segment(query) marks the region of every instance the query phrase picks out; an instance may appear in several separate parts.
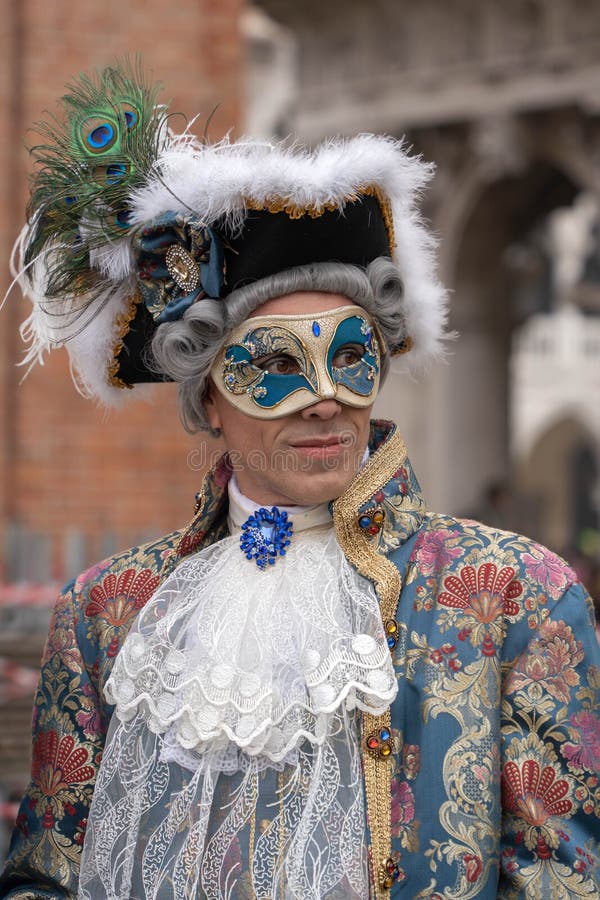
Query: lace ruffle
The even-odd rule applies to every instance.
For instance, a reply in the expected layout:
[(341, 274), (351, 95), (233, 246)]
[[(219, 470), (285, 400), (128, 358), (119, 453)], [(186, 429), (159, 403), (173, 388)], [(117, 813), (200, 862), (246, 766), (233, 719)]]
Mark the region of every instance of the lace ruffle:
[(225, 539), (182, 563), (140, 614), (117, 659), (106, 694), (116, 704), (93, 797), (81, 866), (79, 900), (106, 896), (116, 900), (140, 899), (225, 900), (246, 896), (303, 900), (362, 900), (369, 892), (364, 790), (355, 707), (382, 712), (394, 698), (397, 689), (374, 588), (349, 566), (331, 529), (297, 535), (290, 553), (273, 568), (261, 572), (241, 554), (236, 538)]
[[(293, 753), (305, 739), (318, 746), (326, 739), (329, 717), (344, 704), (379, 714), (393, 701), (397, 688), (376, 597), (371, 584), (356, 573), (345, 560), (332, 530), (301, 533), (285, 559), (268, 571), (258, 571), (241, 554), (235, 536), (182, 563), (140, 615), (115, 664), (106, 692), (122, 722), (131, 719), (139, 709), (146, 716), (149, 730), (160, 735), (168, 732), (167, 754), (178, 746), (198, 757), (210, 746), (224, 751), (230, 743), (250, 756), (260, 756), (276, 763), (291, 761)], [(233, 754), (227, 754), (227, 771), (231, 770)]]

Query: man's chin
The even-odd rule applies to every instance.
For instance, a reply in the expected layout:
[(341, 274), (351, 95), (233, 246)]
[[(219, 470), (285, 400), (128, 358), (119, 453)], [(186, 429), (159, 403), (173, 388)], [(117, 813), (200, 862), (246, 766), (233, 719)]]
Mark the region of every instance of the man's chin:
[(354, 477), (355, 472), (349, 472), (347, 468), (343, 471), (322, 470), (297, 474), (293, 480), (278, 485), (279, 491), (289, 499), (289, 505), (312, 506), (329, 502), (336, 499), (346, 491)]

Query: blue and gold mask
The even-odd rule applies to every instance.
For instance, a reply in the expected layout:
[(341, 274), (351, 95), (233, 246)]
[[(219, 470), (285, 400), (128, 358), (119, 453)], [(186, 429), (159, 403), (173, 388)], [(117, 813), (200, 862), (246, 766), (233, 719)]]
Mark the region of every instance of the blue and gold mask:
[(219, 391), (233, 405), (253, 418), (278, 418), (308, 407), (326, 399), (335, 399), (347, 405), (361, 408), (371, 406), (380, 386), (381, 352), (372, 321), (363, 308), (356, 306), (344, 306), (313, 315), (258, 316), (248, 319), (233, 331), (214, 363), (211, 374)]

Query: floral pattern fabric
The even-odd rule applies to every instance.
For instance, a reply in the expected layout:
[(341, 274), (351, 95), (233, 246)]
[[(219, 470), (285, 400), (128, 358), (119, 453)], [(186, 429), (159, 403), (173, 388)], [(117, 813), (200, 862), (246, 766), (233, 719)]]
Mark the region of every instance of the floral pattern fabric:
[[(394, 859), (401, 873), (390, 896), (428, 900), (482, 898), (558, 900), (600, 897), (600, 720), (599, 716), (600, 652), (595, 637), (591, 602), (567, 565), (551, 552), (522, 537), (466, 521), (426, 513), (415, 476), (408, 461), (401, 461), (388, 485), (365, 498), (361, 508), (384, 508), (386, 524), (374, 538), (378, 550), (396, 566), (403, 580), (397, 611), (399, 638), (392, 654), (400, 688), (392, 709), (391, 833)], [(94, 567), (69, 585), (55, 606), (33, 716), (34, 747), (31, 784), (21, 805), (0, 894), (13, 899), (75, 897), (88, 810), (112, 708), (104, 700), (103, 686), (135, 615), (183, 557), (226, 535), (226, 484), (230, 473), (225, 460), (206, 479), (196, 515), (188, 529), (117, 556)], [(247, 849), (240, 848), (240, 873), (233, 897), (252, 897), (246, 867)], [(391, 426), (375, 422), (372, 442), (384, 445)]]
[[(421, 898), (567, 898), (600, 896), (599, 848), (600, 824), (600, 721), (598, 717), (599, 657), (590, 602), (571, 569), (555, 555), (520, 536), (432, 514), (416, 536), (391, 556), (405, 574), (397, 617), (404, 634), (396, 649), (395, 665), (406, 694), (392, 706), (392, 723), (409, 746), (420, 748), (420, 772), (412, 783), (404, 779), (392, 787), (392, 824), (401, 821), (400, 864), (406, 876), (397, 894)], [(403, 813), (394, 815), (396, 796)]]

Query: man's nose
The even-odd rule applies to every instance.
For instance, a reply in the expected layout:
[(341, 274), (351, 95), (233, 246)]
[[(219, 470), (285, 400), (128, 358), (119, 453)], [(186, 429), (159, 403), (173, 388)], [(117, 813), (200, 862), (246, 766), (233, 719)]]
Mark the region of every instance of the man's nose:
[(319, 402), (302, 410), (301, 413), (303, 419), (318, 418), (325, 420), (334, 419), (342, 410), (341, 404), (337, 400), (331, 399), (326, 399)]

